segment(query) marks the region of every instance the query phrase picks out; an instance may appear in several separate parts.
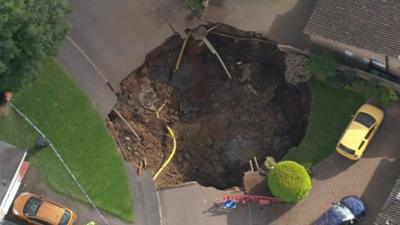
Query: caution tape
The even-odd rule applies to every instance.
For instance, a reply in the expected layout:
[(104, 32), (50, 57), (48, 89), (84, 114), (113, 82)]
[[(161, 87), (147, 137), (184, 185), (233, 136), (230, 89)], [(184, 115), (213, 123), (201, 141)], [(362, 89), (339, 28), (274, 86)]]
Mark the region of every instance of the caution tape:
[(60, 161), (73, 180), (89, 203), (95, 210), (96, 212), (105, 223), (106, 225), (110, 225), (110, 224), (103, 215), (97, 207), (94, 202), (79, 182), (76, 177), (71, 170), (52, 143), (40, 129), (24, 114), (11, 102), (9, 102), (9, 103), (14, 110), (27, 122), (33, 127), (35, 131), (39, 133), (42, 137), (46, 138), (50, 147), (54, 153)]

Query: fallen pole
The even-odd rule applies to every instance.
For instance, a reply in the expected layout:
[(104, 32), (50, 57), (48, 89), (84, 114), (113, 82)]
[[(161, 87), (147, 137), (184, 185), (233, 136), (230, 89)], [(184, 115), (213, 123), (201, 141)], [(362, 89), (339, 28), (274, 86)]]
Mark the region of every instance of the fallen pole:
[(229, 79), (232, 79), (232, 77), (230, 73), (222, 59), (216, 50), (208, 40), (206, 37), (203, 37), (202, 40), (213, 54), (217, 56), (218, 59), (226, 73)]
[(257, 169), (259, 169), (260, 168), (257, 160), (256, 156), (253, 156), (254, 161)]
[(246, 41), (256, 41), (270, 44), (274, 44), (277, 42), (262, 39), (258, 38), (250, 37), (242, 37), (228, 34), (215, 31), (210, 31), (210, 33), (218, 35), (224, 37), (232, 39), (234, 39)]
[(117, 142), (117, 143), (119, 146), (120, 151), (125, 161), (126, 160), (128, 159), (125, 153), (125, 149), (124, 149), (122, 144), (119, 139), (116, 131), (114, 128), (113, 124), (112, 123), (109, 119), (108, 116), (106, 119), (115, 138)]
[(189, 38), (191, 34), (190, 30), (189, 32), (185, 38), (185, 39), (180, 50), (180, 51), (176, 64), (175, 68), (175, 72), (178, 71), (181, 61), (183, 54), (187, 44)]
[(121, 119), (128, 127), (139, 141), (141, 141), (141, 139), (137, 133), (130, 125), (126, 120), (120, 113), (121, 112), (117, 111), (114, 107), (113, 110)]

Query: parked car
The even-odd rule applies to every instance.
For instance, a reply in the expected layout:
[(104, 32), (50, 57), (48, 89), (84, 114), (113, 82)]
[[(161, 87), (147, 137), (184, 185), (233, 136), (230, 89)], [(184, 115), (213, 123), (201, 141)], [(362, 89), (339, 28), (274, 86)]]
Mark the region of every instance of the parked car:
[(357, 160), (361, 158), (365, 150), (378, 129), (382, 122), (384, 117), (384, 112), (380, 109), (370, 104), (363, 104), (358, 110), (349, 124), (345, 130), (338, 143), (336, 147), (336, 151), (347, 158), (353, 160)]
[(360, 221), (363, 216), (365, 215), (366, 211), (366, 207), (362, 200), (355, 196), (347, 196), (342, 199), (339, 203), (333, 203), (332, 207), (321, 216), (313, 225), (345, 225), (354, 224)]
[(50, 201), (45, 199), (43, 196), (39, 196), (31, 193), (21, 193), (14, 201), (13, 210), (13, 214), (19, 218), (31, 224), (40, 225), (73, 225), (77, 219), (77, 215), (69, 209)]

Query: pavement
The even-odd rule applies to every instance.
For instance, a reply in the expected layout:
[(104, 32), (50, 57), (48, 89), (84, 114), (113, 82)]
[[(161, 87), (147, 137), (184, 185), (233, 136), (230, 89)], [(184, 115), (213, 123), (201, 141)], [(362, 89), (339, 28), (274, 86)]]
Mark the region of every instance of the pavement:
[(381, 127), (367, 149), (362, 159), (356, 162), (345, 159), (337, 154), (333, 154), (321, 162), (316, 168), (316, 173), (313, 179), (313, 188), (308, 198), (295, 205), (291, 204), (275, 205), (270, 205), (259, 211), (252, 211), (254, 217), (266, 224), (277, 225), (309, 225), (325, 212), (331, 205), (332, 202), (337, 202), (343, 197), (349, 195), (356, 195), (361, 197), (365, 201), (368, 208), (366, 215), (360, 224), (368, 225), (373, 224), (378, 214), (400, 173), (400, 139), (398, 135), (400, 132), (400, 104), (387, 107), (385, 118)]
[(270, 39), (278, 41), (281, 44), (291, 45), (301, 49), (309, 46), (309, 39), (301, 33), (310, 16), (316, 0), (279, 0), (257, 1), (229, 0), (210, 0), (208, 9), (202, 17), (206, 21), (214, 23), (221, 22), (243, 30), (258, 32), (263, 34)]
[(242, 192), (235, 190), (230, 190), (224, 191), (218, 190), (212, 187), (204, 187), (194, 182), (190, 182), (175, 187), (162, 189), (157, 191), (161, 210), (161, 220), (163, 225), (227, 225), (225, 224), (234, 225), (246, 225), (250, 223), (248, 215), (248, 209), (245, 207), (239, 207), (234, 210), (228, 211), (214, 208), (214, 203), (222, 198), (226, 194), (242, 194)]

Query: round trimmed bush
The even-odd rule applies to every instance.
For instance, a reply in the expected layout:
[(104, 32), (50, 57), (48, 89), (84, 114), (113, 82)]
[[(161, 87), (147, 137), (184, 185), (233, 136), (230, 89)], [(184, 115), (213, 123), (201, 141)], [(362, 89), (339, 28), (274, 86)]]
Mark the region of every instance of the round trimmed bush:
[(291, 161), (283, 161), (275, 165), (268, 175), (268, 183), (271, 191), (273, 195), (285, 201), (290, 202), (297, 202), (307, 197), (312, 187), (311, 183), (311, 179), (305, 168), (301, 165), (295, 162)]

